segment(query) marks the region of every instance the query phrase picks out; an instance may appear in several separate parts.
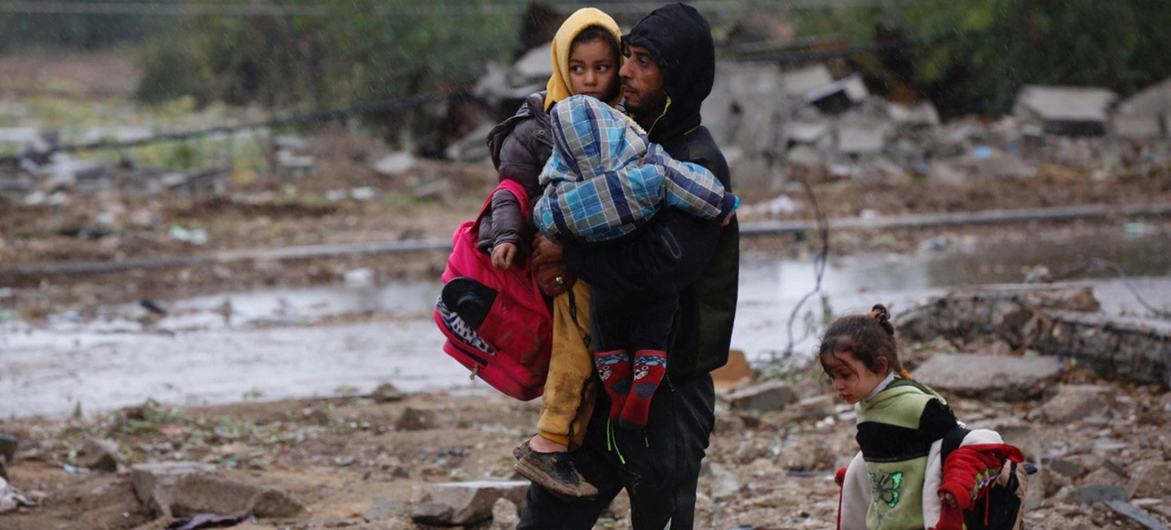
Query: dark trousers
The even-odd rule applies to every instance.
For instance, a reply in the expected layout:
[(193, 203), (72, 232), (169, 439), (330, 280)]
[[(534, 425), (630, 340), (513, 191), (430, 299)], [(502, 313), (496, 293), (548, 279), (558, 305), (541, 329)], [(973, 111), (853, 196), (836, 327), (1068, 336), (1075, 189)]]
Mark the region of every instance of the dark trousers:
[(561, 500), (536, 484), (530, 486), (518, 530), (590, 529), (618, 493), (625, 488), (630, 496), (633, 530), (663, 530), (669, 522), (671, 530), (688, 530), (693, 528), (698, 475), (714, 424), (714, 392), (710, 375), (704, 374), (678, 383), (665, 379), (654, 396), (647, 426), (642, 430), (623, 430), (608, 422), (609, 399), (605, 392), (599, 392), (583, 447), (572, 453), (577, 467), (588, 480), (598, 487), (600, 493), (593, 501)]
[(643, 349), (666, 351), (670, 340), (672, 327), (679, 304), (678, 292), (639, 292), (635, 293), (621, 292), (595, 286), (591, 294), (591, 321), (594, 351), (601, 352), (624, 349), (632, 353)]

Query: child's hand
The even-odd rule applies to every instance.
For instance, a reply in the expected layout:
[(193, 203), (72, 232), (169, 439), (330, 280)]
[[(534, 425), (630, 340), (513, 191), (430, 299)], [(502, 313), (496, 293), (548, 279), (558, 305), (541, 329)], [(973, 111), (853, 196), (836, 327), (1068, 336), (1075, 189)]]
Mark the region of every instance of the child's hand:
[(946, 491), (939, 491), (938, 494), (942, 504), (948, 508), (954, 510), (958, 508), (958, 504), (955, 498), (950, 492)]
[(725, 227), (730, 224), (733, 217), (735, 217), (735, 210), (727, 214), (721, 221), (721, 227)]
[(505, 270), (509, 268), (515, 258), (517, 251), (517, 247), (514, 243), (504, 242), (493, 247), (491, 254), (491, 262), (494, 267), (501, 270)]

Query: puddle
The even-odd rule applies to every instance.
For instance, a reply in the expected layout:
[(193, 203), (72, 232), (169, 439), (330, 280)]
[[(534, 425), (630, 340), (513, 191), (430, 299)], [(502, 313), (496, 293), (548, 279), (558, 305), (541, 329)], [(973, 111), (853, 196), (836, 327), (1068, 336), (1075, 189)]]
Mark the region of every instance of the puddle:
[[(66, 415), (79, 403), (86, 413), (140, 403), (148, 397), (175, 404), (207, 404), (366, 392), (385, 381), (407, 391), (491, 392), (485, 383), (469, 380), (467, 371), (440, 351), (442, 340), (430, 317), (439, 283), (415, 282), (376, 287), (344, 286), (228, 293), (162, 303), (169, 313), (145, 333), (141, 321), (147, 310), (138, 304), (117, 305), (89, 322), (67, 313), (53, 316), (47, 329), (34, 329), (20, 322), (0, 324), (0, 416)], [(1171, 308), (1171, 241), (1163, 237), (1095, 237), (1056, 241), (1023, 241), (986, 248), (960, 242), (915, 255), (855, 255), (833, 260), (825, 270), (821, 294), (807, 301), (794, 325), (794, 352), (804, 357), (815, 348), (823, 313), (865, 312), (874, 303), (886, 303), (895, 313), (954, 286), (1019, 281), (1028, 267), (1044, 265), (1057, 274), (1096, 256), (1122, 266), (1132, 278), (1124, 281), (1106, 269), (1084, 270), (1077, 277), (1093, 286), (1107, 313), (1144, 315), (1131, 287), (1156, 307)], [(732, 345), (758, 364), (773, 358), (788, 345), (787, 322), (794, 306), (815, 285), (812, 261), (775, 260), (764, 254), (747, 254), (742, 258), (739, 304)], [(374, 313), (376, 319), (346, 324), (316, 324), (324, 319), (355, 313)]]

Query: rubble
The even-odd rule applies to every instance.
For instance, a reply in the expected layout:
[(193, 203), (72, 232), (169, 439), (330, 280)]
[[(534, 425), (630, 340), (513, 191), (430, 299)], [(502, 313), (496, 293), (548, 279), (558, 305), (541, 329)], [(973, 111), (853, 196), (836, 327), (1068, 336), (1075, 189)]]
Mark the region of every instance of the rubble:
[(782, 381), (769, 381), (740, 389), (726, 396), (726, 399), (734, 409), (757, 411), (770, 411), (783, 409), (787, 405), (797, 401), (796, 393), (790, 384)]
[(385, 156), (374, 162), (372, 166), (375, 171), (385, 176), (392, 177), (402, 176), (416, 166), (414, 155), (404, 152), (397, 152)]
[(1060, 375), (1061, 365), (1055, 357), (1022, 357), (974, 354), (949, 354), (937, 353), (914, 371), (915, 378), (934, 389), (953, 393), (961, 396), (1010, 401), (1025, 400), (1039, 395), (1047, 386), (1056, 382)]
[(1024, 87), (1018, 97), (1012, 113), (1024, 122), (1039, 124), (1045, 133), (1063, 135), (1103, 135), (1107, 132), (1108, 113), (1118, 96), (1107, 89), (1029, 85)]
[(507, 498), (501, 497), (495, 501), (492, 510), (492, 523), (491, 530), (512, 530), (516, 528), (520, 522), (519, 509), (515, 503)]
[(412, 514), (412, 519), (419, 523), (439, 525), (465, 525), (477, 523), (491, 518), (497, 499), (506, 499), (518, 506), (523, 506), (529, 485), (528, 481), (476, 481), (474, 482), (458, 482), (440, 483), (432, 485), (422, 503), (416, 506)]
[(259, 517), (292, 517), (304, 512), (305, 508), (300, 502), (277, 488), (254, 486), (216, 475), (214, 466), (189, 462), (170, 462), (155, 464), (142, 464), (133, 466), (131, 478), (137, 497), (152, 511), (168, 517), (184, 517), (204, 513), (229, 514), (247, 511)]
[(105, 472), (116, 472), (121, 459), (117, 443), (110, 440), (95, 438), (90, 438), (83, 447), (81, 452), (82, 466), (89, 469)]
[(1108, 400), (1110, 396), (1107, 388), (1099, 385), (1060, 385), (1055, 396), (1049, 399), (1041, 408), (1039, 412), (1041, 417), (1049, 423), (1062, 424), (1078, 419), (1096, 415), (1100, 416), (1107, 412), (1109, 408)]

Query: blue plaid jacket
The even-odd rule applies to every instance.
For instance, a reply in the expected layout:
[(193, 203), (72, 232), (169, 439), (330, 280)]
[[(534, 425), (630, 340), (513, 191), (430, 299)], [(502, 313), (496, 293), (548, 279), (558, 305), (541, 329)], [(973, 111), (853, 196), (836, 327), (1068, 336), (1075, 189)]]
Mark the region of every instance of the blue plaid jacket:
[(589, 96), (573, 96), (555, 104), (551, 115), (554, 150), (538, 179), (544, 191), (533, 209), (534, 223), (543, 234), (555, 240), (575, 238), (589, 242), (614, 240), (632, 232), (649, 219), (664, 205), (678, 208), (700, 218), (717, 219), (735, 209), (738, 199), (724, 187), (710, 171), (696, 164), (674, 160), (659, 145), (650, 143), (645, 132), (632, 120), (607, 104)]

